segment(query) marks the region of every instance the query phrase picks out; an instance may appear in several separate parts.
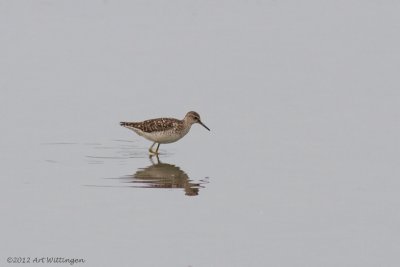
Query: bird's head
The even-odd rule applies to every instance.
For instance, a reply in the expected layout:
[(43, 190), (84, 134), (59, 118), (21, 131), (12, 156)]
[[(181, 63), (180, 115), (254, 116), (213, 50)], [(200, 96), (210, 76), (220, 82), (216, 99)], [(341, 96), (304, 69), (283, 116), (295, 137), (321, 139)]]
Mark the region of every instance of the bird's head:
[(197, 112), (191, 111), (187, 113), (184, 119), (185, 121), (191, 125), (197, 123), (201, 124), (204, 127), (208, 130), (210, 131), (210, 129), (204, 124), (202, 122), (200, 118), (200, 116)]

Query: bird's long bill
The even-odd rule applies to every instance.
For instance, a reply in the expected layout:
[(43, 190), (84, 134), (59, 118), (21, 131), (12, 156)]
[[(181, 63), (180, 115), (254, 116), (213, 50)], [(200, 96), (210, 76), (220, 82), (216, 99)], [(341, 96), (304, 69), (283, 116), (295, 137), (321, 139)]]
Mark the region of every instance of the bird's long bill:
[(209, 131), (211, 130), (204, 124), (200, 121), (199, 120), (199, 124), (200, 124), (204, 127)]

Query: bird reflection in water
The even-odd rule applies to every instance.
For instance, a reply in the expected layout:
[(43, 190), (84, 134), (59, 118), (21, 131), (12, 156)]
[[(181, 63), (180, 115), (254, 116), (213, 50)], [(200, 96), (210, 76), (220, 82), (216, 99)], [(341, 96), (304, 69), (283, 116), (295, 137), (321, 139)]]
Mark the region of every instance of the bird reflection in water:
[(134, 183), (133, 187), (138, 188), (183, 188), (186, 196), (198, 196), (200, 188), (204, 188), (203, 184), (208, 183), (207, 179), (196, 182), (190, 181), (188, 174), (176, 166), (171, 164), (163, 163), (159, 160), (158, 156), (155, 156), (156, 160), (155, 162), (151, 156), (150, 158), (152, 165), (145, 168), (140, 168), (135, 174), (125, 177), (131, 180), (127, 183)]

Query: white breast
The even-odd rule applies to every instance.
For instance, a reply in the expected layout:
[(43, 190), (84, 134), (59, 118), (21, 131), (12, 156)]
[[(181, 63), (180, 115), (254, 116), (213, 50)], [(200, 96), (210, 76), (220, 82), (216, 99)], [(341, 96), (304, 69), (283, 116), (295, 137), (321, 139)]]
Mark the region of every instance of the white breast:
[(151, 133), (140, 131), (142, 130), (134, 129), (134, 130), (137, 134), (151, 141), (156, 142), (162, 144), (172, 143), (177, 141), (187, 134), (189, 130), (189, 128), (188, 128), (183, 131), (179, 133), (173, 130), (154, 132), (149, 132)]

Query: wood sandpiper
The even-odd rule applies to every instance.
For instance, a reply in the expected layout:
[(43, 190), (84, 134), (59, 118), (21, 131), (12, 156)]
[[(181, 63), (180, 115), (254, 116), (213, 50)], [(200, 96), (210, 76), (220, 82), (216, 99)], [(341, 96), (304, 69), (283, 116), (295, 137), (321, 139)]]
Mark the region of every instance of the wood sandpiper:
[[(193, 124), (198, 123), (210, 131), (210, 130), (206, 125), (201, 122), (200, 116), (197, 112), (191, 111), (186, 114), (183, 120), (179, 120), (174, 118), (162, 118), (152, 119), (141, 122), (120, 122), (120, 125), (127, 128), (132, 130), (139, 135), (153, 142), (152, 146), (149, 149), (149, 153), (152, 155), (157, 155), (160, 144), (164, 144), (171, 143), (178, 141), (188, 133), (190, 129)], [(155, 151), (153, 151), (153, 148), (156, 143), (157, 147)]]

